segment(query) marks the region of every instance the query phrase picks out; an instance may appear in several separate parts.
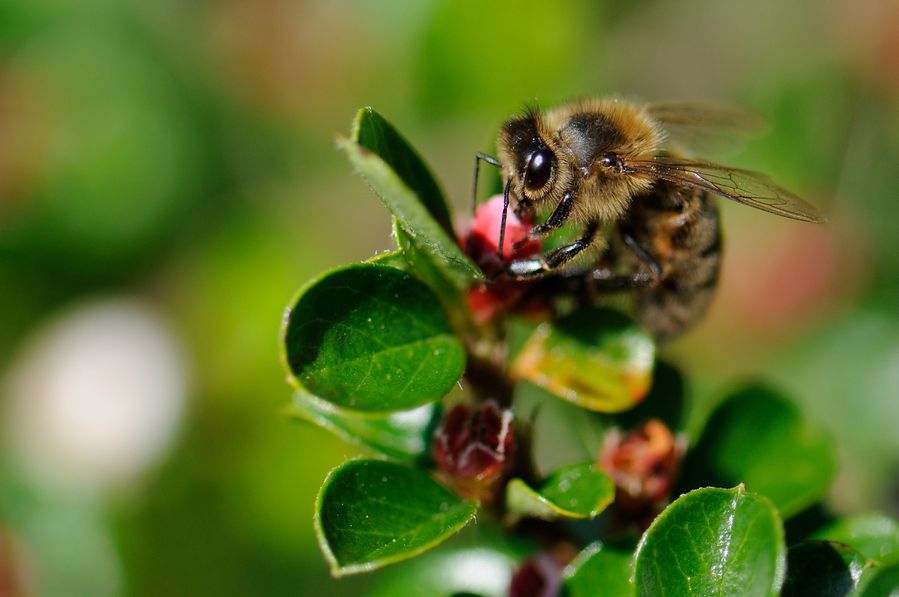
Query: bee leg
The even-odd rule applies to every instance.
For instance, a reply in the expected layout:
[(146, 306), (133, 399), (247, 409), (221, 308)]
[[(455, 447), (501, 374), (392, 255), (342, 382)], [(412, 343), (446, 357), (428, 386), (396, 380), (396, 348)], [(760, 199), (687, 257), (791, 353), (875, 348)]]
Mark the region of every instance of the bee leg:
[(625, 243), (650, 269), (654, 277), (657, 279), (661, 276), (661, 267), (656, 259), (645, 250), (631, 234), (627, 233), (622, 233), (622, 237)]
[(506, 274), (512, 278), (521, 279), (536, 277), (554, 270), (565, 264), (593, 243), (598, 227), (597, 222), (591, 222), (586, 227), (581, 237), (569, 244), (561, 246), (538, 258), (515, 260), (508, 263), (506, 267)]
[(640, 245), (633, 236), (627, 233), (622, 233), (622, 238), (625, 243), (646, 266), (648, 271), (644, 270), (627, 273), (617, 273), (606, 267), (595, 269), (588, 275), (594, 289), (604, 291), (620, 291), (648, 287), (657, 283), (661, 276), (661, 268), (657, 261)]
[(477, 152), (475, 157), (473, 181), (472, 186), (472, 214), (474, 214), (477, 206), (477, 196), (478, 182), (480, 162), (483, 161), (496, 167), (500, 168), (501, 165), (498, 159), (481, 152)]
[(589, 279), (592, 287), (597, 290), (607, 292), (621, 291), (648, 287), (653, 285), (659, 279), (652, 272), (640, 271), (626, 274), (616, 273), (606, 268), (593, 270), (589, 275)]
[(572, 209), (574, 202), (574, 195), (570, 192), (566, 192), (562, 199), (551, 214), (544, 223), (538, 225), (531, 229), (525, 239), (513, 245), (513, 250), (517, 250), (523, 245), (530, 240), (544, 236), (558, 229), (565, 224), (571, 214)]

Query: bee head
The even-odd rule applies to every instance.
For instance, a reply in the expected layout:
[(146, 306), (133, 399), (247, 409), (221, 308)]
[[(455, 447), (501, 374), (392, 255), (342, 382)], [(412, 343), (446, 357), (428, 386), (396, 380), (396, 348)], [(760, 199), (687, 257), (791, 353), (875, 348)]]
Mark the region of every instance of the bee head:
[(567, 156), (560, 148), (552, 133), (544, 126), (539, 113), (535, 110), (530, 110), (523, 115), (512, 118), (505, 123), (501, 130), (498, 143), (499, 157), (503, 167), (503, 176), (510, 185), (511, 195), (521, 204), (531, 206), (537, 205), (552, 197), (560, 196), (571, 179), (570, 175)]

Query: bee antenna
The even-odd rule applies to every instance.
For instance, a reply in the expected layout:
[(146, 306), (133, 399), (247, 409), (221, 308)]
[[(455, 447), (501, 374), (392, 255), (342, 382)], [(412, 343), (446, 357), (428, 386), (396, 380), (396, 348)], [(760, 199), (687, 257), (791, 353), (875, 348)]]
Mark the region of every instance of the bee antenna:
[(504, 254), (503, 249), (509, 201), (509, 197), (511, 184), (511, 177), (507, 182), (504, 188), (503, 201), (503, 209), (501, 217), (501, 221), (497, 254), (501, 263), (504, 261)]

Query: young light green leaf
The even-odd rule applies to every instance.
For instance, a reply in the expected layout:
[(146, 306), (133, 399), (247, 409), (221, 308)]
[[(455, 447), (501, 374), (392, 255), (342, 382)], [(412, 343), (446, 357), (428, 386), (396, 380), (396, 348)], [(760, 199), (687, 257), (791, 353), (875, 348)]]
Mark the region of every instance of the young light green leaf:
[(424, 284), (405, 272), (384, 265), (358, 264), (334, 270), (313, 281), (301, 290), (286, 314), (282, 330), (282, 356), (293, 384), (344, 409), (371, 412), (406, 410), (439, 399), (448, 392), (464, 372), (465, 356), (463, 346), (453, 333), (437, 297)]
[(563, 571), (563, 584), (567, 597), (592, 597), (599, 594), (610, 597), (632, 597), (635, 593), (635, 588), (631, 580), (633, 553), (604, 545), (598, 542), (586, 547)]
[(407, 411), (396, 412), (386, 415), (362, 415), (337, 408), (332, 404), (298, 389), (294, 394), (292, 405), (287, 411), (290, 416), (311, 422), (330, 431), (343, 440), (397, 460), (414, 461), (422, 457), (429, 448), (429, 434), (437, 409), (434, 404), (429, 404)]
[(894, 519), (881, 513), (871, 512), (852, 515), (835, 521), (814, 533), (813, 538), (838, 542), (846, 544), (856, 549), (869, 559), (881, 562), (890, 560), (894, 557), (899, 557), (899, 523)]
[(787, 574), (782, 593), (782, 597), (845, 597), (855, 589), (868, 563), (867, 559), (860, 553), (847, 545), (825, 541), (808, 541), (793, 546), (789, 549), (787, 557)]
[(874, 568), (867, 573), (862, 580), (858, 597), (896, 597), (899, 593), (899, 562), (895, 562), (885, 566)]
[(739, 595), (747, 597), (777, 595), (784, 579), (786, 549), (781, 521), (773, 505), (764, 497), (748, 493), (741, 486), (733, 489), (706, 488), (696, 490), (679, 497), (658, 516), (644, 535), (636, 552), (635, 579), (637, 594), (642, 596), (671, 595)]
[(749, 490), (763, 494), (772, 500), (784, 517), (789, 517), (817, 501), (829, 487), (835, 471), (835, 456), (829, 437), (801, 416), (797, 408), (780, 394), (760, 386), (746, 388), (730, 396), (713, 412), (697, 445), (688, 455), (683, 474), (684, 483), (687, 488), (707, 485), (728, 486), (743, 482)]
[(544, 323), (535, 330), (515, 359), (512, 370), (516, 377), (527, 380), (583, 408), (603, 412), (619, 412), (632, 407), (644, 397), (649, 390), (655, 350), (653, 341), (649, 334), (629, 318), (619, 313), (601, 309), (583, 309), (552, 324)]
[(586, 519), (595, 518), (614, 500), (615, 488), (611, 479), (591, 463), (585, 463), (567, 466), (555, 472), (544, 481), (538, 490), (533, 489), (520, 479), (512, 479), (508, 484), (506, 490), (506, 501), (507, 509), (513, 516), (529, 516), (549, 520), (561, 518)]
[[(427, 193), (430, 185), (421, 182), (426, 178), (419, 172), (416, 176), (409, 172), (418, 172), (415, 162), (420, 158), (400, 157), (391, 153), (383, 156), (380, 151), (400, 151), (395, 143), (375, 141), (383, 131), (379, 124), (385, 121), (368, 107), (359, 112), (354, 129), (353, 140), (341, 139), (338, 143), (351, 162), (380, 198), (418, 249), (460, 290), (466, 289), (473, 283), (483, 278), (483, 272), (459, 249), (450, 226), (439, 222), (445, 217), (433, 201), (419, 196), (417, 192)], [(403, 171), (397, 172), (390, 164), (395, 164)]]
[(352, 460), (332, 470), (326, 479), (317, 497), (314, 524), (320, 545), (334, 577), (364, 572), (413, 557), (437, 545), (465, 526), (476, 513), (476, 503), (463, 501), (424, 473), (393, 462), (370, 460)]

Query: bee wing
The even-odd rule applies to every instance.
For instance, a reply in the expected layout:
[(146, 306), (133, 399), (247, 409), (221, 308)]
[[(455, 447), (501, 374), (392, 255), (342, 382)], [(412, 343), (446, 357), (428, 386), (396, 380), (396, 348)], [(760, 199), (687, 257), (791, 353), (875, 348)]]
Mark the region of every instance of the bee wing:
[(709, 162), (665, 157), (659, 157), (653, 160), (629, 161), (624, 164), (625, 171), (644, 174), (674, 183), (702, 189), (761, 210), (788, 218), (815, 223), (822, 223), (826, 220), (816, 208), (794, 194), (774, 184), (766, 175), (751, 171), (726, 167)]
[(668, 144), (678, 148), (682, 146), (688, 149), (706, 152), (719, 152), (732, 150), (740, 146), (743, 138), (764, 131), (765, 121), (755, 113), (731, 106), (691, 102), (666, 102), (650, 104), (647, 108), (649, 115), (661, 123), (667, 135)]

